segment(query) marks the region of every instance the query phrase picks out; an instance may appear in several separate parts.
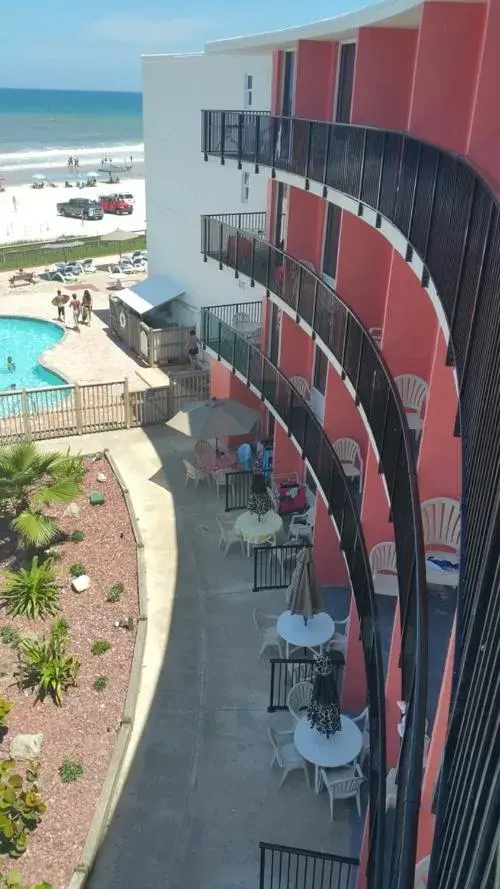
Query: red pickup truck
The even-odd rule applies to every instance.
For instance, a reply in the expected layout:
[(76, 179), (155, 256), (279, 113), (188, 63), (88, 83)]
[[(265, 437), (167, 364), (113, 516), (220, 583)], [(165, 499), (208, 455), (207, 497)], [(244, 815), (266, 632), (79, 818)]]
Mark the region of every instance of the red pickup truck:
[(99, 203), (103, 213), (107, 213), (119, 215), (130, 215), (133, 211), (133, 205), (127, 201), (112, 195), (110, 196), (99, 196)]

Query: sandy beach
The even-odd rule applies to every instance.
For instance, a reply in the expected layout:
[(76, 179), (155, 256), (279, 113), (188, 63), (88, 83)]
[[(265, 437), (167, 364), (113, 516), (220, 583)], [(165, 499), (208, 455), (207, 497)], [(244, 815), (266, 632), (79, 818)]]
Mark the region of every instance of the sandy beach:
[[(142, 178), (121, 179), (119, 184), (109, 185), (104, 181), (98, 182), (96, 187), (79, 189), (75, 188), (69, 189), (60, 184), (55, 189), (47, 186), (41, 189), (35, 189), (30, 185), (10, 185), (5, 192), (0, 193), (0, 244), (31, 241), (51, 240), (64, 236), (95, 236), (107, 233), (118, 227), (129, 231), (144, 231), (146, 227), (145, 192), (145, 182)], [(118, 216), (107, 213), (101, 221), (85, 221), (58, 216), (56, 203), (68, 200), (72, 197), (97, 199), (99, 195), (128, 192), (134, 195), (135, 203), (134, 212), (129, 216)]]

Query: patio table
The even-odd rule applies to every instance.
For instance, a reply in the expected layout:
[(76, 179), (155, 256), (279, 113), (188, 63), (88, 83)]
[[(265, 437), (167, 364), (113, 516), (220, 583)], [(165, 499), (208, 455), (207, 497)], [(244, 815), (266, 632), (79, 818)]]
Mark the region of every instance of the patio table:
[(275, 538), (276, 534), (282, 529), (283, 525), (281, 517), (275, 512), (271, 510), (259, 519), (254, 513), (247, 511), (240, 515), (235, 523), (235, 530), (240, 533), (247, 546), (247, 555), (250, 556), (250, 545), (258, 545), (263, 543), (271, 538)]
[(328, 738), (311, 726), (306, 715), (297, 723), (294, 733), (294, 743), (297, 750), (303, 758), (315, 765), (315, 791), (319, 794), (320, 786), (320, 768), (338, 768), (352, 763), (360, 753), (363, 743), (363, 736), (355, 722), (341, 713), (341, 731)]
[(216, 452), (207, 450), (201, 453), (197, 458), (198, 466), (205, 471), (212, 472), (222, 469), (226, 469), (230, 470), (236, 466), (238, 461), (235, 453), (231, 452), (223, 454), (216, 454)]
[(319, 612), (305, 622), (302, 614), (293, 614), (289, 609), (280, 615), (277, 622), (277, 633), (286, 641), (286, 655), (288, 659), (290, 645), (301, 648), (320, 648), (335, 634), (335, 623), (327, 612)]

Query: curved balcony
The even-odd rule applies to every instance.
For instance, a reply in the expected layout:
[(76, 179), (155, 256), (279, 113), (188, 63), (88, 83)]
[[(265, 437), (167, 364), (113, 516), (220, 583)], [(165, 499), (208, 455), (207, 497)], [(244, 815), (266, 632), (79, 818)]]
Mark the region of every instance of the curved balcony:
[(205, 154), (265, 166), (301, 177), (306, 189), (314, 182), (323, 196), (335, 200), (337, 193), (352, 199), (352, 206), (361, 218), (367, 209), (375, 214), (375, 225), (383, 231), (387, 222), (407, 241), (406, 260), (420, 259), (422, 286), (434, 285), (449, 332), (449, 361), (456, 364), (459, 386), (462, 445), (462, 547), (457, 619), (457, 660), (454, 702), (444, 758), (429, 887), (483, 882), (500, 815), (500, 798), (489, 796), (490, 780), (471, 782), (471, 761), (491, 764), (491, 750), (500, 744), (500, 730), (496, 720), (500, 694), (488, 680), (500, 672), (500, 654), (494, 630), (500, 615), (500, 573), (496, 570), (500, 519), (497, 476), (500, 459), (498, 419), (500, 412), (500, 354), (497, 346), (500, 327), (500, 211), (497, 185), (493, 186), (463, 158), (407, 134), (360, 126), (275, 117), (268, 113), (205, 112), (201, 146)]
[[(348, 480), (335, 451), (311, 409), (290, 382), (260, 350), (221, 319), (227, 312), (228, 306), (202, 308), (202, 339), (204, 347), (227, 366), (264, 401), (277, 420), (287, 432), (305, 460), (321, 492), (336, 528), (348, 568), (359, 617), (367, 683), (370, 726), (370, 771), (369, 780), (370, 802), (370, 836), (368, 885), (376, 889), (382, 885), (384, 867), (386, 758), (385, 753), (385, 707), (384, 674), (376, 602), (371, 571), (359, 515)], [(234, 305), (233, 310), (238, 312), (239, 306)]]

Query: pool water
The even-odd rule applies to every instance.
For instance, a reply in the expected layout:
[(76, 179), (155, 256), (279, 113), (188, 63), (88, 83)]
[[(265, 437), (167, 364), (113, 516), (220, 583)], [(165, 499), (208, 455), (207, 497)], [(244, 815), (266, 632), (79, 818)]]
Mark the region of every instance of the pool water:
[[(66, 381), (59, 375), (43, 367), (39, 362), (39, 357), (63, 338), (65, 332), (54, 323), (42, 320), (12, 316), (0, 316), (0, 393), (12, 390), (18, 390), (65, 385)], [(0, 415), (11, 414), (18, 398), (0, 398)], [(9, 356), (13, 359), (15, 370), (9, 370), (6, 362)]]

